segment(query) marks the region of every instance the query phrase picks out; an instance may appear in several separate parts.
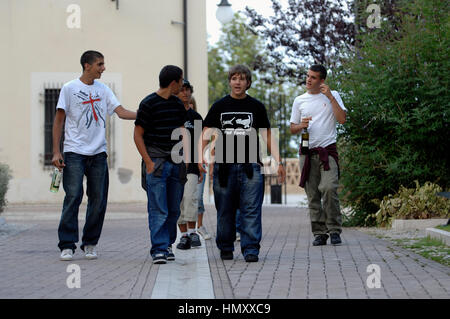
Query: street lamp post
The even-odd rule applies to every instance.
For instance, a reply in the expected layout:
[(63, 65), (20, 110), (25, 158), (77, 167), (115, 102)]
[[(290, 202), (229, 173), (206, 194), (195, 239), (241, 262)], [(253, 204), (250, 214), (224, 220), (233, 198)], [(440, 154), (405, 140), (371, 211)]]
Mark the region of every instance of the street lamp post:
[(218, 7), (216, 13), (216, 17), (220, 23), (225, 24), (229, 22), (233, 19), (233, 15), (234, 15), (232, 7), (231, 9), (231, 4), (227, 1), (229, 0), (221, 0), (221, 2), (217, 5)]

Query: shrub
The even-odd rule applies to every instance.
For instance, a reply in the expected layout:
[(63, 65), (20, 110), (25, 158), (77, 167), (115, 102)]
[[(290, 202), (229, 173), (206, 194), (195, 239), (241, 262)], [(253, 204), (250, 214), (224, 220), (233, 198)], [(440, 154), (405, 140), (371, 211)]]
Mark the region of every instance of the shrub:
[(414, 179), (422, 184), (429, 180), (445, 189), (450, 188), (450, 152), (448, 152), (450, 137), (450, 92), (449, 88), (450, 84), (450, 15), (447, 1), (433, 0), (400, 1), (401, 7), (394, 27), (387, 22), (382, 24), (381, 28), (362, 33), (358, 40), (359, 46), (354, 55), (332, 74), (333, 85), (341, 94), (348, 110), (347, 121), (339, 130), (339, 146), (343, 204), (351, 207), (354, 212), (351, 221), (353, 225), (369, 225), (375, 221), (367, 216), (376, 212), (380, 208), (376, 203), (384, 197), (397, 191), (401, 185), (414, 189)]
[(8, 189), (8, 184), (11, 177), (10, 172), (11, 174), (11, 172), (8, 165), (0, 163), (0, 211), (1, 213), (6, 205), (6, 201), (5, 196)]
[(450, 215), (450, 200), (446, 198), (435, 195), (443, 189), (438, 185), (427, 181), (422, 187), (416, 179), (416, 187), (411, 189), (401, 186), (397, 194), (385, 196), (379, 205), (380, 208), (376, 214), (370, 215), (366, 218), (375, 219), (377, 225), (383, 227), (390, 226), (393, 219), (426, 219), (435, 217), (448, 218)]

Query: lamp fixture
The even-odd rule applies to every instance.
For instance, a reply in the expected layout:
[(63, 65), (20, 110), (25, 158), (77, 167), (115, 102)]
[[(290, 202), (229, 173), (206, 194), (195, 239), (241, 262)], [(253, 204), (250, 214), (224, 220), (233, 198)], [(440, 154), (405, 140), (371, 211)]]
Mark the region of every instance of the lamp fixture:
[(216, 16), (217, 20), (223, 24), (229, 23), (233, 18), (234, 14), (232, 7), (231, 9), (231, 4), (226, 0), (221, 0), (221, 2), (217, 5), (218, 7), (216, 12)]

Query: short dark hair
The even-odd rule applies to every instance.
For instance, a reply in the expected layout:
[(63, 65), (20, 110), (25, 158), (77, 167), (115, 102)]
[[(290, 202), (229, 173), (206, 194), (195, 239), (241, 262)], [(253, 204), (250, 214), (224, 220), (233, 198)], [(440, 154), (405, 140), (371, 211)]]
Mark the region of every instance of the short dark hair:
[(176, 66), (172, 65), (165, 65), (161, 70), (159, 76), (159, 83), (161, 88), (167, 88), (173, 80), (178, 81), (182, 78), (183, 73), (182, 69)]
[(101, 52), (90, 50), (83, 53), (80, 59), (80, 62), (84, 72), (85, 67), (85, 63), (92, 64), (98, 59), (100, 58), (104, 58), (104, 57)]
[(249, 89), (251, 85), (252, 81), (252, 77), (250, 69), (246, 66), (241, 64), (239, 64), (230, 68), (229, 72), (228, 73), (228, 81), (230, 81), (234, 74), (241, 74), (245, 75), (245, 77), (248, 83), (247, 89)]
[(312, 71), (321, 73), (320, 74), (320, 79), (326, 79), (327, 73), (327, 72), (326, 68), (322, 65), (315, 64), (315, 65), (310, 66), (310, 68), (308, 68)]
[(184, 80), (183, 83), (183, 85), (182, 86), (190, 89), (192, 95), (193, 91), (194, 93), (193, 87), (188, 80)]

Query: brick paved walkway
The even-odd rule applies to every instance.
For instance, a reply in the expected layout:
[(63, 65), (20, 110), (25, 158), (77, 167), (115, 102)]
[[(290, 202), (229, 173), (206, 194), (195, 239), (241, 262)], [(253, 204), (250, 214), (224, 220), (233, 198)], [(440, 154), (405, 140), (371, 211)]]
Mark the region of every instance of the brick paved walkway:
[[(394, 246), (388, 242), (351, 229), (344, 229), (342, 236), (344, 245), (335, 247), (330, 245), (318, 247), (311, 246), (312, 237), (306, 209), (302, 208), (269, 206), (263, 208), (263, 239), (261, 244), (260, 261), (256, 263), (246, 263), (240, 251), (239, 242), (236, 242), (235, 259), (230, 261), (221, 261), (214, 239), (206, 241), (206, 250), (208, 257), (213, 290), (216, 298), (321, 298), (437, 298), (448, 299), (450, 295), (450, 268)], [(152, 265), (148, 252), (150, 247), (145, 208), (145, 204), (119, 205), (110, 204), (98, 249), (99, 260), (86, 261), (78, 249), (73, 262), (60, 262), (57, 246), (57, 228), (60, 208), (55, 206), (11, 207), (2, 215), (9, 224), (20, 224), (22, 232), (5, 237), (0, 235), (0, 298), (151, 298), (161, 268), (169, 265)], [(66, 284), (68, 276), (67, 267), (70, 263), (79, 265), (81, 270), (81, 289), (69, 289)], [(370, 289), (366, 283), (368, 276), (367, 267), (371, 264), (379, 265), (381, 272), (381, 287)], [(208, 229), (214, 236), (216, 211), (209, 205), (204, 219)], [(180, 262), (180, 271), (186, 270)], [(80, 211), (80, 218), (84, 213), (83, 207)], [(29, 229), (23, 230), (24, 224)]]

